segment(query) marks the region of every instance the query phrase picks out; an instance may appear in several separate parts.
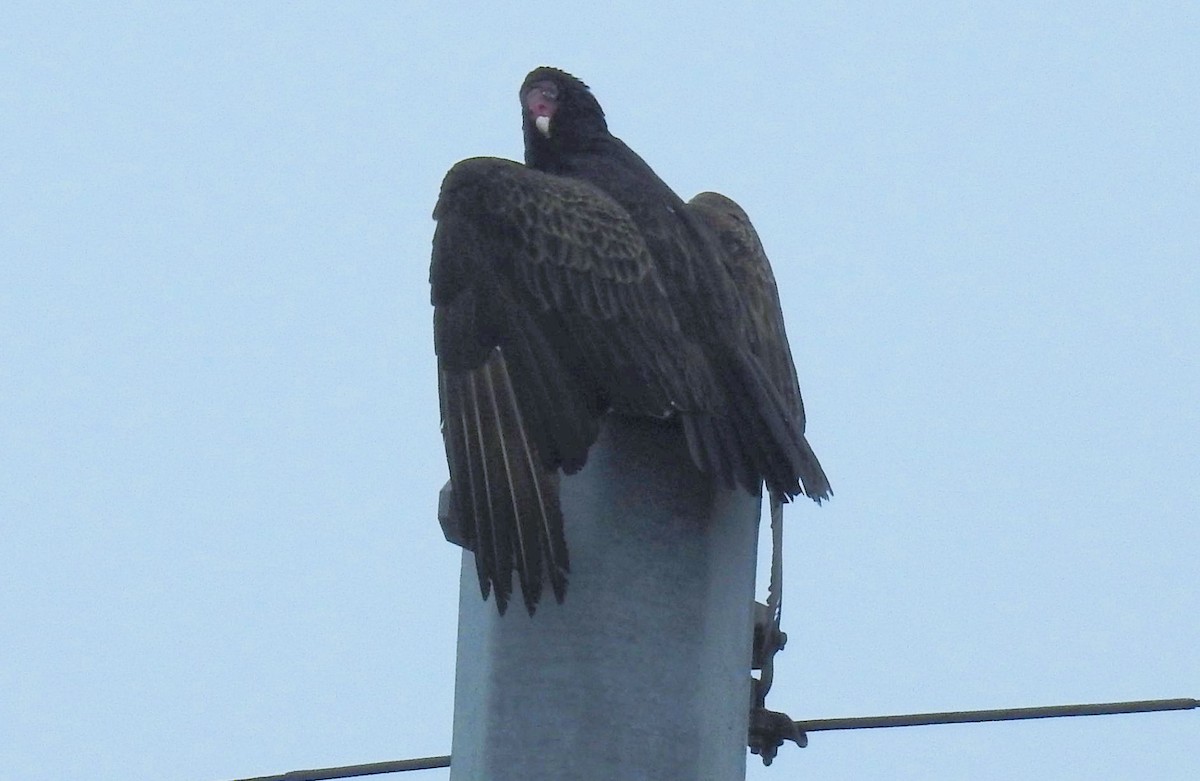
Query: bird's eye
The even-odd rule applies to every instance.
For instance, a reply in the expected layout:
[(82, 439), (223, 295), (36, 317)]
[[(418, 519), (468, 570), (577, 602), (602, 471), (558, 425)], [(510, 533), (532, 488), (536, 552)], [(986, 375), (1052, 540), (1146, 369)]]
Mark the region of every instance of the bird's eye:
[(557, 101), (559, 96), (559, 91), (558, 87), (553, 81), (544, 80), (533, 83), (526, 94), (528, 99), (540, 99), (550, 101)]

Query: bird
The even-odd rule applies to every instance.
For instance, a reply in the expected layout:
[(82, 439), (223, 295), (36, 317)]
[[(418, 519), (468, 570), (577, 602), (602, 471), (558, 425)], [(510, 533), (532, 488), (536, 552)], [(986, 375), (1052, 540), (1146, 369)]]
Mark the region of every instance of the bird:
[(833, 491), (805, 436), (805, 416), (773, 275), (759, 239), (743, 210), (729, 198), (708, 192), (685, 204), (636, 153), (609, 132), (603, 110), (586, 83), (560, 69), (540, 66), (529, 73), (520, 87), (525, 163), (485, 156), (459, 161), (444, 177), (437, 201), (430, 273), (441, 421), (456, 514), (465, 547), (473, 551), (482, 597), (504, 614), (517, 578), (526, 611), (533, 616), (547, 583), (559, 603), (565, 598), (571, 565), (558, 492), (559, 479), (583, 468), (605, 415), (612, 413), (679, 422), (695, 466), (721, 487), (759, 494), (763, 485), (779, 503), (804, 494), (820, 503)]

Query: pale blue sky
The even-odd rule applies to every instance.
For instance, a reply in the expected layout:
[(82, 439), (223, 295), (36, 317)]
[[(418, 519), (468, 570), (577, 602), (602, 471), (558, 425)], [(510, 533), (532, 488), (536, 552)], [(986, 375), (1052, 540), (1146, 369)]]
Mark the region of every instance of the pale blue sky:
[[(447, 474), (438, 433), (427, 277), (432, 208), (443, 172), (463, 156), (521, 156), (517, 86), (530, 67), (557, 64), (590, 82), (619, 134), (685, 197), (707, 188), (731, 194), (752, 214), (776, 268), (816, 447), (837, 490), (834, 502), (789, 513), (787, 631), (772, 703), (797, 719), (1200, 695), (1200, 361), (1200, 44), (1200, 12), (1194, 3), (724, 3), (605, 6), (392, 4), (6, 4), (0, 11), (0, 621), (0, 777), (33, 781), (70, 779), (215, 781), (302, 768), (447, 753), (450, 749), (458, 555), (435, 525), (436, 494)], [(813, 735), (809, 749), (786, 748), (771, 770), (751, 762), (749, 779), (1195, 779), (1200, 763), (1200, 716), (1192, 713)], [(445, 770), (400, 777), (445, 779)]]

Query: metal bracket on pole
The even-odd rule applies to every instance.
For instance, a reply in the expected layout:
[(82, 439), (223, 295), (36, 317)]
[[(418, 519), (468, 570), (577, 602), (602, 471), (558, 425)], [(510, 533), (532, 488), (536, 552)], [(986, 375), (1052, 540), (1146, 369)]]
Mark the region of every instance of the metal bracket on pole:
[(760, 756), (764, 764), (769, 766), (785, 740), (792, 740), (803, 748), (807, 743), (807, 737), (788, 715), (766, 709), (766, 697), (773, 684), (775, 655), (787, 645), (787, 634), (781, 630), (782, 602), (782, 559), (783, 549), (782, 498), (771, 494), (770, 501), (772, 544), (770, 579), (766, 604), (756, 602), (752, 669), (761, 670), (758, 679), (752, 678), (752, 697), (749, 724), (748, 744), (752, 753)]
[(749, 746), (752, 753), (760, 756), (764, 765), (770, 766), (785, 740), (791, 740), (801, 748), (806, 747), (808, 742), (807, 735), (790, 716), (784, 713), (768, 710), (764, 708), (756, 708), (751, 711)]

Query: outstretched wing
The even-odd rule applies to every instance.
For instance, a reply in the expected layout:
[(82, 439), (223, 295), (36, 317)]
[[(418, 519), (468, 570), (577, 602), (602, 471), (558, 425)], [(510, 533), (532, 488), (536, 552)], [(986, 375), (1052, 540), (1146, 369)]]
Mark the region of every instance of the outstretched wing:
[[(718, 238), (722, 251), (722, 259), (742, 298), (748, 320), (748, 335), (753, 351), (763, 366), (776, 393), (784, 403), (798, 431), (803, 434), (805, 427), (805, 414), (795, 367), (785, 330), (778, 292), (774, 276), (758, 235), (743, 209), (730, 198), (714, 192), (704, 192), (691, 199), (687, 206)], [(819, 502), (830, 497), (832, 491), (822, 467), (805, 439), (801, 436), (800, 478), (805, 494)]]
[(513, 572), (517, 572), (527, 610), (534, 612), (546, 577), (561, 602), (570, 570), (557, 491), (557, 470), (578, 471), (598, 433), (598, 417), (611, 407), (640, 415), (665, 416), (677, 408), (687, 408), (710, 380), (694, 367), (644, 241), (623, 209), (597, 188), (496, 158), (474, 158), (457, 163), (445, 177), (437, 206), (431, 273), (443, 430), (457, 512), (467, 546), (474, 550), (483, 597), (493, 592), (502, 613), (511, 594)]

